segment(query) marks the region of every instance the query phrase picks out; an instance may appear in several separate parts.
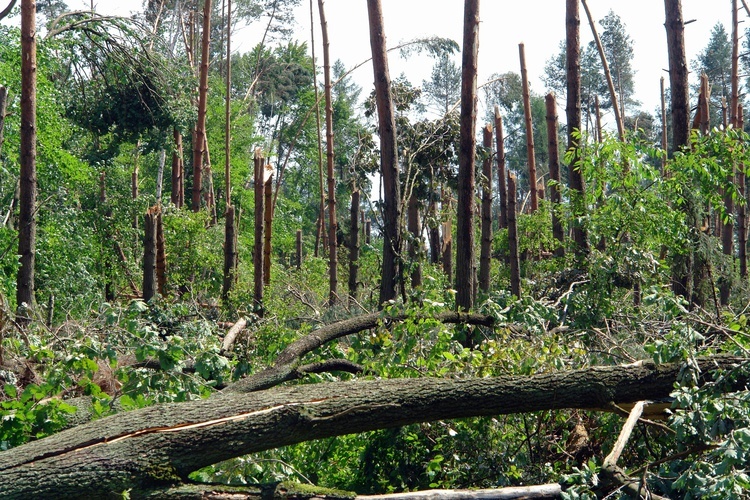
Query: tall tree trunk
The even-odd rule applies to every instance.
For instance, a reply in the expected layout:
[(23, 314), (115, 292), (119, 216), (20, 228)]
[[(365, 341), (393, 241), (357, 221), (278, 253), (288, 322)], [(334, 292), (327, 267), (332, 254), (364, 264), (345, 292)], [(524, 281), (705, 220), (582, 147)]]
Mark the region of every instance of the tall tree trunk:
[(443, 212), (447, 213), (446, 219), (442, 226), (442, 266), (448, 283), (450, 287), (453, 282), (453, 262), (452, 239), (452, 206), (450, 189), (446, 186), (443, 186), (442, 195), (442, 206)]
[(6, 114), (7, 104), (7, 100), (8, 94), (7, 87), (0, 85), (0, 151), (1, 153), (4, 140), (4, 125)]
[(479, 0), (465, 0), (464, 10), (461, 107), (460, 122), (460, 138), (458, 184), (456, 278), (456, 304), (459, 310), (469, 311), (474, 307), (474, 293), (476, 278), (476, 262), (474, 244), (475, 166), (476, 142), (475, 129), (476, 125), (478, 52), (479, 38)]
[(222, 298), (226, 303), (235, 280), (238, 261), (237, 242), (237, 229), (235, 211), (231, 201), (231, 98), (232, 73), (231, 62), (231, 42), (232, 4), (231, 0), (227, 0), (226, 31), (226, 83), (225, 110), (225, 224), (224, 257), (222, 292)]
[(156, 259), (157, 247), (156, 249), (157, 213), (156, 206), (148, 209), (144, 217), (144, 237), (143, 244), (144, 248), (143, 267), (143, 300), (147, 302), (153, 298), (157, 290), (156, 271)]
[(614, 113), (620, 141), (624, 141), (624, 123), (620, 105), (618, 103), (618, 94), (614, 84), (601, 40), (596, 29), (595, 23), (590, 11), (586, 0), (581, 0), (585, 10), (588, 20), (595, 42), (601, 61), (603, 70), (607, 83), (610, 95), (612, 106)]
[(21, 99), (21, 130), (19, 227), (19, 238), (18, 251), (20, 266), (17, 276), (17, 286), (16, 301), (18, 310), (17, 321), (22, 324), (27, 323), (34, 306), (34, 279), (36, 236), (36, 206), (37, 188), (36, 163), (36, 0), (21, 0), (21, 50), (22, 54), (21, 73), (22, 80)]
[(161, 205), (157, 205), (156, 218), (156, 280), (159, 294), (164, 297), (166, 293), (167, 273), (166, 249)]
[(514, 296), (519, 297), (521, 293), (520, 278), (520, 261), (518, 241), (516, 205), (516, 177), (512, 173), (508, 172), (508, 231), (510, 262), (510, 272), (511, 292)]
[(223, 300), (227, 301), (232, 287), (234, 283), (236, 272), (238, 255), (237, 248), (237, 227), (235, 221), (235, 208), (231, 205), (226, 207), (225, 220), (225, 237), (222, 296)]
[(488, 124), (483, 128), (483, 146), (485, 149), (486, 158), (483, 162), (483, 174), (482, 193), (481, 216), (481, 235), (480, 256), (479, 289), (486, 294), (489, 293), (490, 287), (491, 254), (492, 246), (492, 162), (492, 153), (493, 132), (492, 125)]
[(265, 159), (261, 157), (260, 148), (255, 151), (254, 166), (254, 171), (255, 223), (254, 246), (253, 258), (254, 268), (254, 302), (253, 307), (255, 312), (261, 316), (263, 315), (263, 290), (264, 286), (263, 275), (264, 219), (264, 188), (265, 166)]
[(580, 222), (585, 215), (584, 192), (584, 181), (578, 165), (580, 161), (580, 155), (579, 142), (575, 135), (581, 132), (581, 77), (580, 54), (580, 20), (578, 0), (566, 0), (566, 57), (567, 79), (567, 96), (566, 109), (568, 140), (567, 150), (572, 153), (569, 165), (569, 185), (571, 192), (571, 205), (573, 214), (573, 234), (574, 250), (578, 264), (584, 263), (588, 250), (588, 244), (585, 226)]
[(502, 117), (499, 111), (499, 107), (495, 105), (494, 114), (495, 118), (496, 142), (496, 153), (498, 169), (498, 198), (500, 206), (499, 225), (499, 229), (507, 228), (507, 198), (506, 175), (506, 163)]
[(400, 260), (401, 256), (401, 217), (399, 172), (395, 118), (391, 90), (391, 81), (388, 65), (386, 41), (383, 22), (381, 0), (367, 0), (371, 48), (375, 83), (375, 96), (378, 115), (381, 162), (381, 171), (384, 193), (383, 230), (384, 234), (383, 251), (383, 263), (379, 301), (380, 305), (396, 297), (398, 283), (401, 272)]
[(359, 272), (359, 257), (361, 244), (359, 222), (360, 208), (360, 191), (355, 185), (352, 190), (351, 198), (350, 221), (349, 260), (349, 274), (348, 283), (350, 302), (352, 304), (358, 300)]
[(661, 175), (663, 178), (666, 174), (666, 169), (668, 146), (667, 114), (666, 102), (665, 81), (663, 75), (660, 79), (661, 113), (661, 126), (662, 124), (661, 143), (662, 149), (664, 153), (661, 160)]
[(601, 116), (600, 103), (599, 96), (595, 94), (595, 137), (597, 142), (599, 143), (603, 142), (603, 132)]
[(263, 258), (263, 281), (265, 286), (270, 285), (271, 271), (271, 255), (272, 233), (273, 206), (272, 202), (273, 188), (273, 177), (271, 174), (264, 182), (264, 235)]
[(313, 78), (315, 101), (315, 112), (317, 137), (318, 155), (319, 188), (320, 198), (319, 210), (320, 214), (316, 227), (316, 235), (314, 252), (314, 256), (318, 258), (321, 242), (324, 247), (326, 243), (325, 232), (325, 192), (323, 166), (323, 156), (322, 147), (321, 124), (319, 106), (320, 100), (317, 79), (317, 63), (315, 55), (315, 34), (314, 13), (313, 0), (310, 0), (311, 53), (313, 68)]
[[(672, 127), (673, 137), (672, 154), (688, 146), (690, 131), (688, 69), (685, 52), (684, 29), (681, 0), (665, 0), (665, 23), (669, 60), (669, 70), (672, 113)], [(688, 248), (684, 253), (675, 255), (673, 266), (673, 284), (672, 288), (675, 294), (684, 297), (689, 301), (693, 301), (693, 277), (695, 264), (694, 259), (694, 248)], [(688, 224), (692, 227), (696, 227), (699, 223), (695, 214), (695, 207), (689, 206), (685, 208)]]
[(419, 212), (419, 203), (416, 195), (413, 191), (409, 198), (407, 209), (407, 220), (408, 230), (410, 234), (409, 249), (409, 257), (411, 269), (411, 283), (412, 289), (422, 286), (421, 251), (422, 244), (421, 239), (421, 226)]
[(297, 229), (296, 236), (296, 266), (299, 271), (302, 266), (303, 253), (302, 236), (302, 229)]
[(171, 186), (171, 202), (178, 208), (184, 207), (184, 177), (183, 144), (181, 132), (175, 127), (173, 130), (174, 145), (174, 149), (172, 157)]
[(334, 305), (338, 299), (337, 287), (338, 281), (337, 273), (338, 269), (337, 240), (336, 199), (336, 184), (334, 176), (334, 141), (332, 95), (330, 56), (328, 32), (323, 0), (318, 0), (319, 12), (323, 43), (325, 94), (326, 147), (327, 161), (327, 190), (329, 218), (328, 236), (329, 252), (329, 304)]
[[(738, 205), (738, 255), (740, 266), (740, 275), (742, 279), (746, 279), (748, 274), (747, 269), (747, 216), (746, 195), (747, 177), (745, 171), (746, 165), (740, 165), (737, 171), (737, 181), (739, 194), (741, 202)], [(739, 104), (737, 116), (737, 128), (744, 131), (744, 108)]]
[(523, 99), (525, 123), (527, 152), (527, 160), (529, 176), (530, 204), (530, 210), (532, 214), (538, 210), (538, 204), (537, 181), (536, 168), (535, 149), (531, 107), (530, 92), (525, 57), (525, 48), (523, 42), (519, 46), (519, 51), (521, 70)]
[(156, 191), (155, 195), (157, 203), (161, 203), (163, 188), (163, 180), (164, 170), (166, 159), (166, 150), (163, 146), (159, 152), (159, 157), (157, 173), (156, 184)]
[(205, 0), (203, 12), (203, 26), (201, 52), (201, 61), (199, 81), (199, 90), (198, 113), (195, 135), (193, 143), (193, 176), (192, 199), (192, 208), (194, 212), (200, 211), (202, 184), (202, 170), (204, 150), (204, 143), (203, 139), (205, 135), (208, 83), (208, 78), (210, 34), (211, 0)]
[(430, 188), (430, 198), (427, 213), (428, 236), (430, 251), (430, 263), (434, 265), (438, 264), (440, 261), (441, 250), (440, 245), (440, 240), (439, 219), (437, 210), (438, 196), (434, 181), (434, 175), (431, 175)]
[(549, 166), (550, 178), (553, 183), (550, 189), (550, 200), (552, 207), (552, 228), (553, 236), (559, 243), (554, 252), (555, 257), (563, 257), (565, 252), (564, 245), (564, 232), (560, 214), (561, 195), (558, 135), (558, 121), (556, 101), (554, 93), (550, 92), (545, 96), (548, 144)]

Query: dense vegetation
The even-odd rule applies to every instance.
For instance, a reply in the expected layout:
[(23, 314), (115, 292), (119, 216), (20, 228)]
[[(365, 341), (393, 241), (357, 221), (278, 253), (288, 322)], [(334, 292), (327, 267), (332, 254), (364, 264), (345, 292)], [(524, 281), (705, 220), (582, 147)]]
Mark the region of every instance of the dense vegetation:
[[(662, 149), (662, 122), (633, 102), (632, 42), (613, 11), (601, 21), (602, 37), (626, 115), (626, 140), (597, 130), (595, 112), (612, 107), (594, 47), (583, 49), (584, 130), (574, 131), (578, 154), (565, 148), (565, 126), (559, 128), (561, 151), (549, 151), (543, 95), (531, 95), (537, 163), (546, 194), (535, 213), (526, 204), (529, 189), (521, 79), (515, 72), (499, 72), (483, 90), (488, 117), (497, 105), (505, 119), (507, 168), (518, 175), (518, 231), (522, 281), (520, 297), (511, 294), (509, 229), (498, 226), (501, 197), (494, 196), (489, 290), (479, 290), (474, 312), (493, 318), (493, 326), (443, 323), (439, 314), (457, 309), (450, 248), (458, 161), (460, 70), (453, 62), (458, 45), (442, 39), (416, 41), (408, 57), (434, 57), (433, 79), (417, 87), (403, 76), (393, 82), (405, 234), (397, 299), (378, 304), (383, 254), (383, 205), (377, 194), (379, 158), (375, 96), (363, 95), (339, 61), (332, 66), (332, 129), (335, 146), (335, 193), (322, 193), (324, 156), (323, 91), (307, 43), (276, 41), (294, 2), (237, 2), (235, 23), (269, 22), (269, 38), (246, 54), (232, 54), (230, 86), (219, 38), (227, 27), (217, 4), (207, 100), (206, 138), (210, 161), (204, 173), (202, 207), (195, 213), (177, 203), (168, 172), (173, 153), (191, 165), (198, 63), (182, 44), (188, 8), (181, 2), (148, 2), (143, 17), (130, 20), (102, 18), (83, 13), (52, 22), (64, 8), (53, 1), (39, 6), (45, 25), (38, 43), (38, 184), (35, 304), (16, 304), (21, 63), (19, 29), (0, 26), (0, 84), (8, 89), (7, 109), (0, 124), (0, 455), (82, 422), (164, 403), (207, 399), (237, 381), (271, 366), (284, 349), (326, 324), (378, 311), (382, 318), (375, 327), (325, 343), (304, 359), (310, 363), (344, 359), (352, 369), (307, 373), (298, 384), (426, 377), (453, 379), (537, 375), (652, 360), (658, 364), (684, 363), (669, 399), (639, 422), (618, 464), (654, 493), (672, 498), (745, 498), (750, 490), (750, 402), (742, 383), (749, 376), (748, 276), (740, 267), (744, 207), (750, 136), (740, 126), (722, 125), (719, 94), (726, 98), (732, 43), (719, 25), (694, 68), (712, 80), (711, 127), (693, 130), (686, 149)], [(560, 482), (566, 499), (628, 494), (600, 472), (629, 410), (611, 408), (555, 410), (433, 422), (311, 441), (249, 455), (201, 469), (189, 476), (197, 482), (241, 485), (289, 480), (367, 494), (436, 488), (483, 488)], [(259, 303), (253, 261), (257, 207), (253, 163), (259, 153), (274, 166), (271, 274)], [(151, 206), (160, 206), (166, 262), (166, 283), (154, 298), (143, 301), (144, 215)], [(346, 277), (357, 263), (354, 287), (340, 285), (331, 301), (324, 205), (334, 197), (337, 208), (338, 275)], [(224, 215), (231, 204), (238, 211), (238, 264), (229, 292), (224, 294)], [(548, 62), (546, 83), (560, 94), (565, 92), (565, 47)], [(733, 355), (741, 359), (731, 371), (707, 375), (698, 370), (699, 357)], [(224, 188), (226, 96), (230, 114), (231, 199)], [(687, 257), (692, 264), (688, 295), (672, 291)], [(573, 225), (585, 226), (590, 248), (584, 252), (566, 234)], [(568, 188), (568, 167), (580, 171), (586, 187), (583, 198)], [(548, 181), (547, 163), (559, 155), (564, 166), (562, 182)], [(477, 165), (497, 159), (492, 147), (477, 147)], [(562, 244), (553, 235), (552, 214), (567, 227)], [(721, 229), (729, 224), (734, 251), (722, 249)], [(185, 167), (184, 198), (189, 199), (194, 175)], [(225, 341), (229, 329), (243, 323), (234, 342)], [(549, 202), (551, 189), (561, 189), (562, 204)], [(302, 260), (297, 262), (297, 229), (302, 234)], [(348, 207), (356, 190), (363, 196), (353, 211)], [(477, 175), (479, 187), (499, 181)], [(182, 152), (173, 140), (179, 133), (186, 141)]]

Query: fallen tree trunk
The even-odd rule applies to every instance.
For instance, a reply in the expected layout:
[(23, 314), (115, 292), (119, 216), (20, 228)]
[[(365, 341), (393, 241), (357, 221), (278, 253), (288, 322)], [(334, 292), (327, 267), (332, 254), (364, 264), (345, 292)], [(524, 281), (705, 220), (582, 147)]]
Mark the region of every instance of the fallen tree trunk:
[[(221, 394), (206, 400), (159, 405), (101, 419), (13, 449), (0, 454), (0, 497), (6, 499), (107, 497), (128, 491), (133, 499), (148, 494), (166, 498), (167, 491), (185, 481), (190, 473), (208, 465), (246, 454), (316, 439), (436, 420), (571, 408), (589, 409), (669, 397), (682, 367), (678, 364), (656, 365), (650, 361), (625, 366), (597, 367), (525, 377), (503, 377), (455, 380), (425, 378), (347, 382), (283, 387), (251, 394)], [(742, 358), (714, 357), (699, 359), (697, 363), (702, 375), (717, 369), (731, 369), (748, 360)], [(739, 376), (734, 388), (744, 388), (748, 380)]]

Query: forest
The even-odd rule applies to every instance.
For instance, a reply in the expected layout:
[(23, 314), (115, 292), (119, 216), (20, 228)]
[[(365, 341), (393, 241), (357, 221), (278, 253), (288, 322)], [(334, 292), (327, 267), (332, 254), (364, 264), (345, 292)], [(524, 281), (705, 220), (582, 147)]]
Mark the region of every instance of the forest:
[[(0, 348), (0, 499), (58, 498), (464, 500), (557, 498), (750, 499), (750, 353), (747, 182), (750, 171), (750, 128), (743, 111), (750, 80), (750, 10), (745, 0), (716, 2), (731, 15), (731, 25), (716, 24), (695, 60), (687, 60), (682, 0), (664, 0), (664, 46), (669, 56), (658, 109), (647, 110), (635, 99), (634, 41), (616, 10), (592, 12), (586, 0), (565, 0), (565, 39), (550, 41), (542, 94), (530, 87), (523, 42), (518, 45), (518, 67), (497, 69), (488, 81), (479, 81), (477, 65), (482, 14), (479, 0), (464, 0), (463, 40), (432, 37), (387, 44), (381, 0), (366, 0), (371, 58), (366, 61), (331, 61), (325, 0), (275, 0), (143, 0), (141, 11), (128, 18), (70, 9), (65, 0), (0, 0)], [(429, 57), (432, 76), (420, 82), (389, 74), (389, 57)], [(243, 28), (263, 35), (246, 53), (232, 45)], [(351, 76), (357, 68), (371, 68), (374, 86), (363, 89)], [(295, 39), (294, 22), (307, 27), (308, 40)]]

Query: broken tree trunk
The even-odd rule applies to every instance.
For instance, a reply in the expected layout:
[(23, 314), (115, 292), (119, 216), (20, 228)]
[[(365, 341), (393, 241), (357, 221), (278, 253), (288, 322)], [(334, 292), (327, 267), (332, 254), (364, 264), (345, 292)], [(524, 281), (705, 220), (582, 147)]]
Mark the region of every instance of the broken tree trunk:
[(147, 209), (144, 219), (144, 238), (143, 277), (143, 300), (147, 302), (154, 297), (157, 288), (156, 275), (156, 258), (157, 250), (156, 237), (157, 217), (158, 211), (156, 206)]
[[(452, 215), (448, 215), (442, 225), (442, 267), (449, 285), (453, 283), (452, 231)], [(445, 184), (442, 191), (442, 200), (441, 202), (443, 211), (450, 214), (452, 207), (452, 200), (450, 190)]]
[[(648, 361), (624, 366), (596, 367), (524, 377), (500, 377), (454, 380), (425, 378), (345, 382), (278, 388), (253, 394), (226, 394), (203, 400), (158, 405), (97, 420), (37, 441), (0, 453), (0, 497), (7, 499), (46, 498), (105, 498), (127, 490), (132, 497), (165, 494), (171, 488), (187, 482), (191, 472), (233, 457), (315, 439), (437, 420), (571, 408), (594, 409), (669, 397), (683, 366), (678, 364), (658, 365)], [(717, 357), (696, 360), (701, 373), (734, 368), (745, 359)]]
[(520, 282), (520, 261), (518, 243), (516, 203), (516, 177), (512, 173), (508, 172), (508, 233), (510, 260), (510, 270), (511, 292), (513, 295), (520, 298), (521, 291)]
[(349, 258), (349, 274), (348, 283), (350, 304), (356, 303), (358, 299), (359, 275), (359, 258), (361, 243), (359, 223), (360, 207), (360, 190), (354, 186), (351, 196), (350, 221)]
[(416, 195), (413, 191), (409, 198), (407, 208), (407, 228), (409, 232), (409, 263), (411, 268), (411, 272), (410, 276), (412, 289), (422, 286), (422, 280), (421, 257), (422, 253), (421, 228), (421, 223), (419, 213), (419, 203)]
[(552, 207), (552, 228), (553, 236), (559, 243), (553, 254), (557, 257), (563, 257), (565, 252), (564, 245), (564, 231), (559, 212), (562, 198), (561, 193), (558, 136), (558, 121), (556, 101), (554, 93), (549, 92), (545, 98), (548, 141), (549, 171), (551, 179), (553, 183), (550, 187), (550, 200)]
[(256, 313), (262, 316), (263, 310), (263, 289), (264, 285), (263, 278), (264, 216), (264, 191), (265, 159), (261, 157), (260, 149), (256, 149), (254, 161), (254, 182), (255, 212), (254, 216), (255, 226), (253, 259), (254, 269), (254, 293), (253, 308)]
[(475, 300), (476, 260), (474, 244), (475, 222), (474, 212), (475, 200), (475, 177), (477, 90), (478, 53), (479, 37), (479, 0), (466, 0), (464, 8), (463, 33), (461, 111), (460, 116), (460, 141), (459, 154), (456, 251), (456, 305), (459, 310), (467, 311), (473, 308)]
[(500, 206), (499, 223), (499, 229), (503, 229), (507, 227), (507, 203), (506, 170), (506, 160), (504, 144), (504, 139), (502, 117), (499, 111), (499, 107), (495, 105), (494, 114), (495, 118), (496, 142), (496, 154), (498, 169), (498, 198)]
[(526, 133), (527, 159), (529, 178), (530, 200), (530, 212), (533, 213), (538, 210), (538, 204), (537, 181), (535, 157), (535, 149), (532, 118), (531, 108), (530, 93), (525, 57), (525, 48), (523, 42), (519, 46), (519, 52), (522, 82), (522, 90)]
[(175, 127), (173, 131), (174, 145), (174, 150), (172, 156), (171, 187), (171, 202), (178, 208), (182, 208), (184, 204), (184, 169), (182, 133)]
[(167, 266), (166, 249), (161, 206), (159, 204), (156, 209), (156, 270), (155, 268), (158, 291), (160, 295), (165, 296), (166, 291), (167, 273)]
[(237, 241), (237, 227), (235, 221), (235, 210), (234, 206), (230, 205), (226, 207), (225, 220), (225, 231), (223, 276), (222, 297), (224, 301), (228, 300), (230, 291), (235, 280), (238, 258)]
[(273, 168), (269, 163), (266, 167), (264, 182), (264, 216), (263, 221), (264, 225), (263, 264), (263, 280), (264, 286), (270, 285), (271, 273), (271, 259), (273, 206), (272, 202), (273, 186)]
[(492, 169), (492, 144), (493, 134), (492, 125), (488, 124), (483, 128), (483, 146), (485, 150), (486, 157), (483, 162), (482, 196), (481, 211), (481, 237), (480, 256), (479, 289), (485, 293), (489, 293), (490, 287), (491, 254), (492, 248)]

